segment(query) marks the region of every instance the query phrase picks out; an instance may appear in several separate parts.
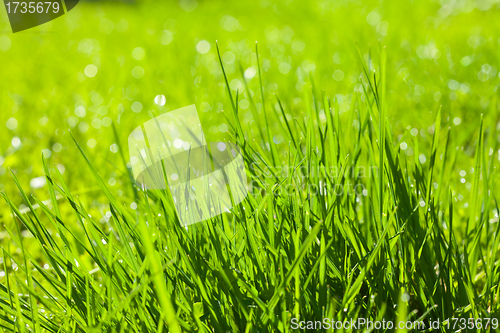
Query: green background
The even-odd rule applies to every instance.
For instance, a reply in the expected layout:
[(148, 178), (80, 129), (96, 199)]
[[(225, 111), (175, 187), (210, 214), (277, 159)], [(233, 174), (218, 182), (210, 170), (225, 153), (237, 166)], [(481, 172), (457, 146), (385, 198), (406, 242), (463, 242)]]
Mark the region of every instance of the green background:
[[(0, 11), (0, 189), (10, 200), (0, 202), (0, 244), (4, 250), (0, 272), (0, 318), (6, 331), (14, 330), (13, 318), (23, 311), (28, 327), (50, 331), (158, 331), (166, 322), (173, 333), (177, 320), (184, 331), (289, 331), (291, 317), (315, 321), (327, 316), (341, 320), (348, 318), (401, 319), (464, 317), (499, 317), (499, 271), (498, 168), (500, 157), (500, 115), (498, 102), (500, 5), (495, 1), (271, 1), (180, 1), (82, 2), (66, 15), (36, 28), (12, 34), (3, 7)], [(134, 128), (155, 116), (191, 104), (196, 104), (208, 141), (230, 140), (241, 145), (251, 180), (260, 183), (267, 191), (253, 189), (244, 203), (228, 213), (187, 230), (179, 227), (167, 193), (143, 193), (129, 177), (127, 138)], [(313, 196), (307, 187), (326, 181), (330, 184), (362, 184), (367, 191), (358, 196)], [(328, 168), (374, 167), (376, 172), (364, 175), (308, 176), (307, 172), (322, 165)], [(217, 42), (233, 100), (238, 93), (238, 123), (231, 105), (217, 52)], [(302, 168), (293, 176), (256, 172), (255, 162), (267, 170)], [(90, 161), (90, 169), (71, 137), (70, 131)], [(289, 194), (281, 190), (302, 180), (303, 184)], [(54, 258), (60, 258), (61, 276), (52, 268)], [(63, 225), (67, 230), (68, 242), (58, 236)], [(158, 94), (166, 97), (164, 106), (154, 103)], [(259, 83), (256, 42), (259, 54), (262, 92)], [(23, 196), (9, 170), (16, 176), (27, 197)], [(42, 247), (53, 242), (56, 255)], [(43, 170), (42, 154), (52, 177)], [(43, 175), (55, 178), (53, 188)], [(35, 317), (35, 305), (45, 313)], [(14, 297), (21, 289), (25, 296)]]

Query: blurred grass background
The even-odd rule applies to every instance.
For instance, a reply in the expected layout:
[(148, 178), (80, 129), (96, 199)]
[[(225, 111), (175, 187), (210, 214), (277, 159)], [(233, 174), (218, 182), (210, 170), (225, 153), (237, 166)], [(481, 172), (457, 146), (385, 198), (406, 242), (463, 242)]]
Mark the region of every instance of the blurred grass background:
[[(440, 210), (448, 204), (442, 201), (449, 184), (453, 203), (454, 229), (458, 244), (448, 245), (460, 264), (463, 253), (458, 253), (469, 216), (475, 219), (479, 212), (469, 207), (469, 200), (487, 196), (489, 225), (478, 228), (478, 236), (499, 227), (495, 170), (499, 160), (498, 63), (500, 15), (498, 1), (419, 1), (405, 3), (398, 1), (192, 1), (83, 2), (61, 18), (24, 32), (11, 34), (5, 11), (0, 10), (0, 187), (22, 211), (26, 206), (8, 171), (12, 170), (28, 193), (42, 200), (50, 199), (40, 155), (47, 159), (48, 165), (61, 171), (69, 189), (105, 229), (111, 216), (109, 203), (67, 132), (69, 128), (124, 211), (138, 208), (123, 164), (128, 158), (126, 143), (130, 131), (156, 115), (196, 103), (208, 141), (228, 138), (228, 124), (223, 112), (230, 113), (230, 106), (216, 50), (217, 40), (233, 96), (239, 91), (240, 118), (246, 139), (268, 151), (269, 143), (261, 134), (264, 115), (260, 97), (255, 46), (258, 41), (266, 108), (272, 139), (277, 146), (283, 164), (289, 165), (288, 144), (282, 127), (283, 117), (272, 109), (278, 107), (275, 95), (282, 101), (287, 118), (304, 119), (313, 108), (312, 91), (335, 98), (339, 103), (339, 124), (347, 129), (342, 133), (355, 134), (361, 125), (354, 117), (367, 112), (356, 99), (364, 100), (361, 76), (363, 69), (357, 55), (356, 43), (369, 67), (379, 71), (379, 45), (386, 47), (387, 63), (385, 103), (395, 145), (407, 159), (398, 163), (409, 167), (401, 171), (408, 179), (389, 179), (412, 189), (412, 200), (421, 200), (419, 172), (430, 170), (431, 148), (438, 111), (441, 105), (442, 129), (452, 128), (448, 158), (441, 164), (446, 133), (442, 131), (435, 172), (446, 172), (444, 188), (434, 200)], [(483, 279), (493, 288), (498, 270), (497, 255), (490, 239), (479, 237), (481, 246), (472, 245), (474, 270), (480, 256), (483, 261), (478, 274), (466, 283), (470, 294), (457, 293), (450, 311), (471, 302), (473, 291), (483, 290)], [(444, 249), (444, 241), (430, 246), (427, 238), (430, 233), (438, 239), (447, 227), (441, 210), (428, 214), (424, 201), (419, 217), (407, 208), (408, 220), (421, 218), (425, 237), (400, 248), (405, 252), (425, 248), (432, 254)], [(355, 198), (343, 198), (336, 220), (343, 219), (342, 212), (348, 212), (373, 247), (382, 238), (369, 233), (379, 227), (368, 208), (358, 216)], [(477, 151), (481, 113), (484, 121), (484, 170), (490, 169), (491, 180), (473, 190), (474, 155)], [(355, 152), (354, 145), (362, 144), (362, 163), (373, 164), (374, 142), (353, 136), (342, 138), (342, 151), (348, 154)], [(75, 235), (84, 239), (83, 231), (76, 224), (71, 205), (60, 199), (60, 213)], [(414, 289), (423, 288), (429, 292), (443, 262), (438, 262), (427, 274), (426, 286), (417, 279)], [(10, 253), (21, 252), (4, 230), (0, 230), (0, 244)], [(375, 291), (384, 294), (387, 283), (369, 285), (361, 278), (364, 290), (357, 301)], [(0, 201), (0, 223), (13, 226), (10, 206)], [(328, 254), (333, 263), (350, 257), (348, 247), (336, 242), (338, 253), (346, 252), (345, 257)], [(290, 232), (294, 240), (286, 256), (289, 261), (299, 249), (301, 238)], [(350, 285), (357, 264), (348, 263), (342, 283)], [(332, 241), (339, 239), (343, 221), (324, 234)], [(293, 205), (297, 221), (309, 214), (304, 199), (300, 209)], [(327, 123), (326, 110), (319, 105), (319, 129)], [(265, 197), (258, 204), (279, 207), (283, 202)], [(283, 210), (279, 223), (292, 230), (292, 223), (284, 218), (289, 210)], [(27, 249), (38, 249), (39, 244), (29, 238), (24, 244)], [(253, 95), (258, 117), (252, 114), (249, 95)], [(377, 203), (376, 193), (369, 192), (366, 202)], [(480, 299), (484, 315), (492, 304)], [(145, 206), (140, 203), (137, 215), (144, 219)], [(214, 282), (211, 297), (218, 298), (218, 286)], [(411, 241), (416, 229), (409, 230), (404, 239)], [(422, 292), (421, 308), (426, 311), (427, 301)], [(209, 248), (209, 244), (200, 236), (197, 243)], [(309, 255), (308, 267), (318, 255), (314, 252)], [(255, 209), (257, 196), (246, 205)], [(413, 261), (410, 268), (414, 270), (423, 262)], [(398, 226), (393, 237), (401, 234), (404, 227)], [(243, 79), (248, 81), (249, 92), (244, 91)], [(458, 267), (453, 277), (461, 283)], [(387, 262), (376, 267), (384, 267), (393, 257), (388, 253)], [(33, 238), (24, 228), (22, 237)], [(485, 263), (482, 250), (492, 262)], [(295, 277), (296, 293), (301, 280)], [(442, 226), (427, 225), (437, 220)], [(294, 314), (299, 313), (299, 305), (294, 305)], [(78, 246), (79, 254), (90, 260)], [(340, 295), (345, 285), (334, 291)], [(375, 314), (382, 304), (377, 300)], [(401, 286), (390, 286), (393, 293)], [(370, 123), (367, 132), (377, 127)], [(196, 228), (210, 228), (210, 223)], [(247, 255), (245, 260), (259, 260)]]
[[(220, 137), (226, 128), (221, 111), (228, 107), (214, 43), (218, 40), (231, 85), (242, 90), (241, 68), (248, 78), (252, 92), (258, 92), (255, 68), (254, 42), (259, 41), (265, 91), (267, 95), (279, 94), (289, 115), (299, 116), (310, 99), (311, 74), (318, 90), (325, 90), (329, 96), (337, 96), (343, 115), (349, 110), (353, 92), (361, 89), (359, 78), (361, 71), (355, 50), (356, 42), (368, 60), (370, 47), (377, 49), (378, 42), (387, 47), (388, 113), (394, 123), (395, 135), (401, 135), (407, 129), (412, 130), (424, 146), (432, 140), (427, 129), (433, 124), (438, 107), (443, 104), (444, 126), (458, 127), (461, 146), (454, 147), (470, 155), (469, 139), (474, 138), (479, 114), (485, 113), (486, 121), (496, 122), (496, 115), (488, 112), (499, 81), (497, 67), (499, 15), (497, 1), (423, 1), (404, 3), (397, 1), (235, 1), (183, 1), (82, 2), (71, 12), (52, 22), (17, 34), (10, 33), (5, 11), (1, 9), (0, 24), (0, 189), (15, 194), (6, 169), (11, 168), (26, 186), (33, 179), (42, 176), (41, 153), (62, 170), (72, 170), (68, 182), (72, 190), (89, 191), (91, 183), (85, 169), (80, 167), (66, 129), (70, 129), (95, 158), (98, 168), (118, 190), (123, 181), (113, 164), (119, 164), (119, 157), (112, 146), (115, 141), (110, 124), (114, 122), (123, 143), (132, 130), (155, 114), (196, 103), (208, 136)], [(257, 132), (256, 120), (249, 111), (248, 100), (242, 97), (242, 125)], [(157, 95), (165, 95), (165, 106), (158, 106), (153, 102)], [(458, 179), (463, 178), (457, 173), (471, 166), (462, 164), (453, 175)], [(32, 181), (32, 190), (36, 193), (43, 181)], [(276, 128), (279, 120), (270, 115)], [(85, 68), (95, 77), (86, 75)]]

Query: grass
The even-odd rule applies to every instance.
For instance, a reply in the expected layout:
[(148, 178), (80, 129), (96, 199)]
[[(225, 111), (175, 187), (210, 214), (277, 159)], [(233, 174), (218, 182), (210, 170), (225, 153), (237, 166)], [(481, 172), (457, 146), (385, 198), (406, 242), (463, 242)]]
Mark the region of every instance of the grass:
[[(52, 82), (63, 76), (61, 71), (50, 72), (52, 62), (41, 69), (50, 87), (38, 91), (15, 82), (4, 87), (13, 103), (2, 101), (18, 124), (7, 134), (11, 143), (0, 156), (7, 175), (1, 176), (5, 205), (0, 207), (1, 221), (5, 232), (1, 237), (0, 330), (5, 332), (290, 332), (292, 319), (321, 320), (326, 317), (342, 321), (357, 317), (371, 320), (420, 320), (456, 318), (500, 318), (500, 224), (498, 222), (498, 112), (493, 52), (499, 43), (487, 36), (495, 28), (488, 26), (495, 9), (467, 11), (464, 7), (443, 4), (439, 10), (433, 2), (415, 6), (414, 21), (434, 13), (440, 21), (425, 21), (440, 32), (409, 53), (395, 35), (378, 32), (383, 26), (374, 27), (382, 40), (369, 48), (370, 33), (359, 33), (358, 46), (351, 42), (342, 67), (346, 74), (340, 81), (324, 78), (331, 47), (311, 40), (319, 36), (309, 30), (310, 24), (291, 22), (297, 40), (311, 46), (304, 53), (316, 60), (312, 62), (286, 42), (287, 28), (281, 28), (284, 45), (291, 46), (290, 58), (273, 48), (273, 26), (256, 32), (233, 31), (227, 17), (216, 23), (226, 29), (221, 36), (260, 36), (267, 42), (250, 46), (247, 42), (211, 43), (211, 52), (196, 56), (194, 71), (179, 60), (179, 68), (165, 67), (162, 59), (139, 63), (145, 69), (145, 77), (135, 78), (119, 74), (121, 51), (101, 56), (96, 46), (108, 52), (123, 41), (113, 44), (112, 35), (89, 42), (88, 59), (75, 58), (74, 72), (82, 71), (89, 61), (99, 65), (98, 82), (75, 73), (75, 80), (63, 79), (73, 86), (81, 78), (74, 92)], [(167, 191), (144, 191), (136, 186), (127, 167), (126, 135), (147, 118), (190, 103), (182, 70), (188, 70), (188, 79), (205, 90), (194, 95), (210, 139), (229, 139), (241, 147), (252, 191), (243, 203), (230, 212), (187, 228), (181, 227)], [(309, 7), (296, 3), (267, 5), (261, 2), (263, 13), (246, 3), (234, 6), (242, 26), (262, 14), (258, 22), (285, 20), (273, 13), (282, 11), (300, 19), (302, 13), (326, 14), (341, 18), (359, 5)], [(194, 51), (182, 51), (181, 32), (201, 33), (195, 19), (219, 10), (224, 4), (201, 2), (193, 15), (171, 5), (172, 15), (178, 15), (177, 33), (164, 57), (170, 61)], [(128, 14), (131, 32), (139, 23), (127, 6), (81, 4), (80, 10), (90, 20), (105, 18), (99, 13), (108, 13), (118, 31), (120, 15)], [(407, 34), (411, 44), (427, 38), (414, 34), (388, 3), (379, 8), (365, 8), (362, 20), (372, 11), (387, 11), (385, 20)], [(165, 79), (175, 91), (165, 93), (170, 102), (164, 106), (151, 105), (163, 75), (153, 69), (158, 62), (177, 76)], [(15, 42), (8, 53), (32, 48), (27, 42), (42, 38), (28, 35), (9, 37)], [(47, 182), (42, 187), (25, 185), (34, 174), (29, 165), (40, 166)], [(50, 120), (48, 127), (30, 122), (29, 106), (32, 105)], [(482, 17), (481, 32), (470, 25), (450, 31), (449, 24)], [(468, 42), (473, 54), (460, 54), (461, 32), (472, 29)], [(154, 8), (164, 8), (141, 2), (134, 9), (155, 18)], [(76, 26), (70, 36), (79, 38), (95, 28)], [(9, 69), (7, 76), (29, 79), (18, 67)], [(155, 30), (155, 42), (162, 35), (155, 20), (143, 29)], [(127, 57), (123, 59), (128, 72), (138, 65)], [(142, 112), (129, 111), (138, 100), (145, 107)], [(56, 107), (63, 110), (65, 125), (57, 119)], [(42, 54), (52, 54), (54, 46), (42, 46)], [(113, 117), (111, 126), (93, 125)], [(149, 40), (146, 55), (157, 53)], [(83, 106), (86, 114), (65, 111)], [(41, 144), (51, 148), (40, 159)], [(11, 136), (19, 137), (23, 146), (17, 148)], [(442, 18), (443, 8), (457, 14)], [(171, 18), (162, 27), (173, 31)], [(285, 62), (295, 69), (284, 74)], [(63, 70), (71, 71), (72, 66), (63, 61)], [(20, 155), (30, 147), (36, 154)], [(54, 143), (63, 143), (60, 155)], [(477, 66), (472, 76), (467, 66)], [(193, 30), (185, 29), (185, 24), (193, 23)], [(216, 27), (206, 35), (219, 33)]]

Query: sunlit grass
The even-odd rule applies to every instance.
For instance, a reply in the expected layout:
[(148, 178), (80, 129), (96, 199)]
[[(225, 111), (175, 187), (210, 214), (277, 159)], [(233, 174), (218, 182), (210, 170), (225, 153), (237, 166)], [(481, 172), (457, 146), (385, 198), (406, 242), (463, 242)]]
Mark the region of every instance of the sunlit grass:
[[(139, 4), (135, 7), (82, 4), (78, 12), (96, 25), (87, 28), (79, 21), (51, 25), (56, 27), (76, 25), (66, 41), (69, 53), (56, 52), (52, 37), (10, 36), (12, 44), (2, 59), (21, 53), (19, 63), (32, 47), (26, 41), (48, 38), (51, 46), (42, 46), (42, 53), (55, 56), (37, 71), (35, 61), (10, 68), (4, 76), (24, 78), (2, 86), (0, 105), (9, 112), (1, 114), (0, 151), (1, 184), (5, 204), (0, 205), (2, 255), (0, 269), (0, 329), (6, 332), (46, 331), (51, 332), (185, 332), (289, 332), (292, 317), (309, 320), (358, 318), (396, 320), (499, 317), (500, 272), (497, 174), (499, 144), (495, 57), (494, 23), (464, 36), (463, 16), (491, 21), (490, 12), (477, 9), (469, 13), (459, 6), (442, 9), (432, 2), (417, 7), (414, 14), (422, 29), (408, 28), (389, 5), (385, 17), (378, 8), (367, 8), (353, 21), (374, 30), (360, 31), (357, 45), (338, 30), (321, 43), (308, 21), (326, 29), (329, 25), (307, 17), (304, 13), (336, 16), (347, 15), (348, 9), (294, 5), (273, 8), (260, 3), (262, 29), (252, 25), (248, 17), (258, 17), (245, 2), (231, 15), (224, 13), (205, 31), (195, 23), (198, 13), (218, 12), (222, 4), (201, 2), (192, 14), (173, 5), (168, 17), (160, 17), (165, 8)], [(240, 146), (252, 187), (246, 200), (230, 213), (184, 228), (180, 226), (168, 191), (144, 191), (136, 186), (129, 170), (126, 137), (134, 128), (155, 115), (196, 102), (206, 132), (213, 139), (228, 139)], [(290, 11), (297, 21), (283, 20), (277, 13), (279, 8)], [(155, 19), (141, 29), (137, 14), (146, 14)], [(445, 29), (449, 22), (458, 23), (454, 31)], [(65, 54), (74, 56), (71, 64), (62, 60)], [(38, 91), (26, 81), (44, 87)]]

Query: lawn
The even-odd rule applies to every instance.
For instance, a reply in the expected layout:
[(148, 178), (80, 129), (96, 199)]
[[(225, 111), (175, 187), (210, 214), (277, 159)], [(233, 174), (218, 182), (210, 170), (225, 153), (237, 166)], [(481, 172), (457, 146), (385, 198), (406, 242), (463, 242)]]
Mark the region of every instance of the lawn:
[[(61, 18), (13, 35), (3, 6), (0, 12), (0, 332), (251, 332), (334, 331), (333, 327), (308, 326), (308, 322), (358, 320), (426, 323), (413, 331), (500, 331), (500, 225), (499, 221), (500, 107), (498, 100), (500, 5), (495, 1), (309, 1), (287, 0), (226, 1), (218, 0), (82, 2)], [(128, 143), (129, 133), (149, 119), (194, 103), (208, 142), (228, 141), (238, 145), (245, 164), (248, 192), (246, 199), (226, 213), (186, 227), (181, 225), (169, 190), (146, 190), (136, 183), (132, 174)], [(393, 331), (397, 328), (347, 327), (336, 331)]]

